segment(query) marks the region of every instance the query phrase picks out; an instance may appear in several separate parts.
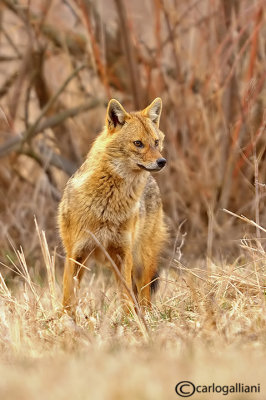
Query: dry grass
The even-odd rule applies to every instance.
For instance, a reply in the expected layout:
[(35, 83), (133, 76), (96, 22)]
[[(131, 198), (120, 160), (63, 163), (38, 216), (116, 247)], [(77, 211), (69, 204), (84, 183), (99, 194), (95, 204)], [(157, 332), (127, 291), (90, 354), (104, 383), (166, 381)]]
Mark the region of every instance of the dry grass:
[[(61, 315), (61, 273), (55, 274), (54, 259), (49, 253), (44, 233), (37, 231), (47, 276), (40, 286), (36, 281), (38, 276), (32, 265), (28, 265), (21, 248), (10, 263), (17, 276), (9, 289), (1, 276), (0, 336), (1, 340), (0, 387), (1, 399), (62, 399), (66, 398), (85, 399), (173, 399), (177, 397), (174, 391), (175, 384), (184, 379), (199, 384), (231, 385), (237, 382), (256, 385), (261, 382), (261, 394), (233, 395), (237, 399), (251, 399), (266, 398), (263, 386), (266, 369), (262, 364), (266, 354), (265, 331), (266, 326), (265, 307), (265, 272), (266, 254), (257, 240), (242, 240), (243, 256), (231, 264), (217, 265), (210, 261), (189, 269), (176, 259), (169, 270), (162, 272), (160, 286), (152, 310), (145, 312), (147, 331), (136, 315), (124, 315), (114, 281), (109, 271), (97, 268), (87, 273), (79, 295), (80, 300), (77, 310), (76, 323), (66, 315)], [(208, 398), (218, 398), (222, 395), (210, 394)], [(197, 398), (207, 398), (198, 394)]]

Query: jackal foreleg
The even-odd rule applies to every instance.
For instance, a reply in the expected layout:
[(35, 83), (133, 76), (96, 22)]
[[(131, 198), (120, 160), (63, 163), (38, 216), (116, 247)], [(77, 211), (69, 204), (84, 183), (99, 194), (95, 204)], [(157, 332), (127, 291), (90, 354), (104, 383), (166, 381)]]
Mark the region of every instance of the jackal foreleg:
[(111, 248), (108, 252), (111, 257), (118, 268), (119, 274), (115, 272), (115, 275), (119, 285), (121, 287), (123, 299), (132, 303), (132, 298), (129, 292), (129, 290), (132, 294), (132, 275), (133, 261), (132, 252), (130, 248), (126, 249), (120, 248)]
[(76, 304), (76, 290), (79, 288), (80, 282), (84, 272), (84, 268), (80, 266), (84, 261), (85, 257), (76, 255), (72, 257), (67, 254), (65, 263), (63, 279), (63, 306), (65, 310), (70, 314), (74, 308)]

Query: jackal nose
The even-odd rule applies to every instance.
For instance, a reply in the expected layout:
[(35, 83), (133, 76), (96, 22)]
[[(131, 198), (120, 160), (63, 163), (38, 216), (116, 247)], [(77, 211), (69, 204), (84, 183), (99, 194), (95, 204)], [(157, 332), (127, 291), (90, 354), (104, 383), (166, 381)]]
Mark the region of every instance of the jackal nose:
[(156, 160), (158, 167), (163, 168), (164, 167), (166, 163), (166, 159), (164, 158), (160, 158)]

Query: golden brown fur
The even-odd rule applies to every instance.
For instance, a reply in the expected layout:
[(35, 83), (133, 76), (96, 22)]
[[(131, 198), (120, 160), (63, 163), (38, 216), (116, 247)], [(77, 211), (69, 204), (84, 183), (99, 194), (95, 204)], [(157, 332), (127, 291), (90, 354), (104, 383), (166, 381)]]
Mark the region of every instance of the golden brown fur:
[[(161, 108), (161, 101), (158, 97), (152, 104), (141, 112), (127, 113), (117, 100), (111, 100), (108, 105), (105, 130), (97, 137), (85, 161), (78, 171), (68, 180), (60, 206), (58, 219), (61, 235), (66, 252), (66, 259), (63, 283), (63, 304), (66, 309), (71, 309), (75, 303), (74, 286), (75, 276), (80, 281), (84, 269), (79, 269), (77, 264), (71, 258), (82, 264), (90, 253), (89, 259), (93, 259), (104, 261), (102, 253), (89, 233), (92, 232), (117, 264), (129, 288), (136, 288), (139, 303), (145, 305), (150, 304), (150, 283), (157, 272), (158, 257), (166, 237), (166, 230), (163, 220), (163, 213), (159, 189), (149, 171), (159, 170), (158, 160), (164, 160), (160, 153), (164, 136), (159, 129), (159, 123)], [(144, 147), (139, 147), (140, 140)]]

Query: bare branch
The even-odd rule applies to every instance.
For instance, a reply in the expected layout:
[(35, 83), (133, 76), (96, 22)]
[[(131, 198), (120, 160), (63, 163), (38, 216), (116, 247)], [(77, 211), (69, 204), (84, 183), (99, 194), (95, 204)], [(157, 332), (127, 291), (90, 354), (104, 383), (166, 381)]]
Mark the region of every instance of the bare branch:
[(39, 116), (36, 120), (34, 124), (26, 131), (26, 135), (23, 138), (22, 143), (26, 142), (28, 139), (29, 141), (36, 131), (40, 122), (45, 115), (53, 105), (72, 79), (84, 68), (84, 65), (81, 65), (81, 66), (75, 69), (60, 87), (57, 92), (53, 95), (44, 107), (41, 112)]
[(128, 20), (125, 7), (123, 0), (115, 0), (116, 5), (121, 25), (121, 29), (123, 33), (123, 38), (126, 56), (127, 56), (128, 67), (130, 72), (132, 93), (134, 101), (134, 105), (137, 110), (141, 107), (141, 97), (140, 89), (141, 91), (140, 81), (138, 75), (138, 67), (131, 38), (129, 34), (130, 30), (128, 24)]
[(46, 119), (41, 123), (36, 126), (32, 131), (32, 126), (27, 130), (19, 135), (10, 139), (0, 147), (0, 158), (5, 156), (11, 152), (16, 150), (25, 142), (25, 138), (28, 137), (30, 130), (31, 138), (40, 132), (44, 131), (45, 129), (52, 128), (60, 124), (67, 119), (75, 117), (77, 115), (94, 108), (103, 103), (97, 99), (92, 99), (94, 100), (89, 100), (78, 106), (64, 111), (50, 117)]

